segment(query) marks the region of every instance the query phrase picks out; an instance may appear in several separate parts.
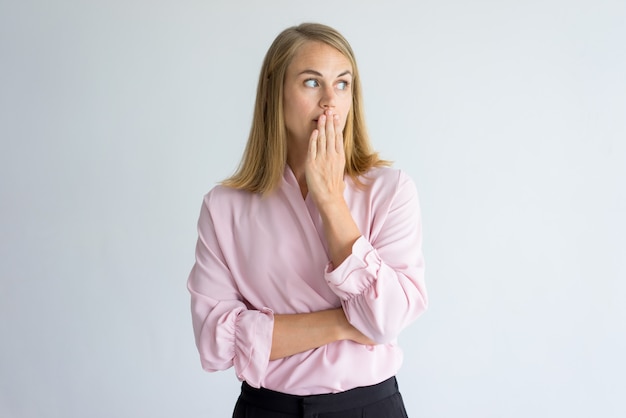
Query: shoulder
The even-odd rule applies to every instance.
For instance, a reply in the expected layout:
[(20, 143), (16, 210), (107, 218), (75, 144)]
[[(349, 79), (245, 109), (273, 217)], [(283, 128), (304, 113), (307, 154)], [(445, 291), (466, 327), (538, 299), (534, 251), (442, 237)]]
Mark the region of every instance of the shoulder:
[(205, 200), (213, 201), (214, 200), (220, 200), (227, 199), (225, 200), (239, 199), (244, 198), (246, 194), (251, 194), (238, 189), (237, 189), (219, 184), (212, 188), (209, 192), (205, 194)]
[(365, 179), (379, 179), (383, 181), (395, 181), (402, 177), (409, 177), (406, 173), (400, 169), (393, 167), (382, 166), (384, 167), (374, 167), (369, 170), (364, 174), (361, 177)]
[(376, 194), (389, 194), (394, 195), (398, 193), (415, 192), (415, 184), (412, 178), (403, 170), (391, 167), (376, 167), (371, 169), (366, 173), (358, 178), (358, 181), (364, 185), (364, 189)]
[(364, 183), (368, 192), (370, 201), (376, 202), (383, 207), (388, 206), (388, 208), (410, 206), (415, 208), (419, 206), (419, 199), (416, 185), (412, 178), (404, 171), (400, 169), (389, 167), (380, 167), (369, 170), (363, 178)]
[(349, 205), (354, 212), (362, 210), (369, 211), (371, 210), (379, 214), (389, 212), (392, 208), (408, 204), (413, 205), (417, 202), (417, 194), (415, 185), (412, 179), (403, 171), (397, 168), (385, 167), (373, 168), (355, 180), (350, 179), (346, 181), (346, 191), (344, 194)]
[(258, 198), (257, 194), (242, 190), (222, 185), (217, 185), (204, 195), (203, 205), (212, 213), (232, 213), (233, 209), (244, 206), (252, 200)]

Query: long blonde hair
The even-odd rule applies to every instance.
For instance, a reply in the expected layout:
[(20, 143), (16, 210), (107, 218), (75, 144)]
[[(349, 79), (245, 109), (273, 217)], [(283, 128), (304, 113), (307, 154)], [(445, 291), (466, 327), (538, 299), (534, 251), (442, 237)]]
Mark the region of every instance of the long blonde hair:
[(226, 186), (264, 194), (273, 190), (279, 183), (284, 171), (287, 155), (287, 136), (284, 119), (283, 104), (283, 85), (286, 71), (298, 49), (306, 42), (313, 41), (322, 42), (337, 49), (350, 61), (353, 70), (352, 91), (352, 105), (343, 131), (346, 160), (345, 172), (356, 181), (358, 176), (363, 174), (373, 167), (389, 165), (387, 161), (381, 160), (376, 152), (372, 150), (366, 128), (363, 105), (360, 78), (354, 54), (347, 40), (336, 30), (325, 25), (313, 23), (304, 23), (286, 29), (277, 36), (267, 52), (260, 72), (252, 124), (247, 144), (240, 164), (236, 173), (221, 183)]

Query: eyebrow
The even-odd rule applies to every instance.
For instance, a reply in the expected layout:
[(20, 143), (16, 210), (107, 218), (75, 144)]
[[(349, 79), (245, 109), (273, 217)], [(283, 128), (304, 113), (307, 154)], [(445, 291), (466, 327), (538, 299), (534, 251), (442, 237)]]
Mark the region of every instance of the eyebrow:
[[(311, 69), (307, 69), (297, 74), (299, 75), (306, 74), (310, 74), (315, 75), (319, 77), (324, 77), (322, 76), (324, 75), (319, 72)], [(348, 70), (347, 70), (337, 75), (337, 78), (342, 77), (346, 75), (350, 75), (352, 78), (352, 72)]]

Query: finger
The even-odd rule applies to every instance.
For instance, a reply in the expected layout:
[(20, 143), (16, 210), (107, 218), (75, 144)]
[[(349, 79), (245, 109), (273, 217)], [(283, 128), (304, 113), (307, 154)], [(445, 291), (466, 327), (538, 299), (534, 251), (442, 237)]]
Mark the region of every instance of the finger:
[(327, 140), (326, 133), (327, 118), (326, 115), (321, 115), (318, 120), (318, 128), (317, 143), (318, 141), (317, 148), (317, 152), (326, 152), (326, 144)]
[(317, 148), (319, 132), (321, 132), (317, 129), (315, 129), (312, 133), (309, 143), (309, 155), (311, 159), (315, 159), (317, 155)]
[(343, 145), (343, 136), (340, 125), (340, 120), (339, 115), (335, 115), (334, 120), (335, 143), (335, 151), (340, 154), (344, 152)]
[(326, 144), (327, 150), (335, 150), (335, 137), (334, 120), (337, 115), (330, 109), (327, 113), (327, 119), (325, 128), (326, 132)]

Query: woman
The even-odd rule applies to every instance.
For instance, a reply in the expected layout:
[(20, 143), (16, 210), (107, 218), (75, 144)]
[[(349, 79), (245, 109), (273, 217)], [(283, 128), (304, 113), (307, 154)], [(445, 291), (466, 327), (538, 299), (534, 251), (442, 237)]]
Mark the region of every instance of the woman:
[(362, 416), (363, 411), (377, 417), (406, 417), (395, 378), (403, 357), (396, 341), (398, 334), (428, 307), (424, 283), (420, 215), (415, 185), (403, 172), (391, 168), (371, 150), (365, 127), (359, 75), (354, 55), (347, 41), (336, 30), (320, 24), (304, 24), (284, 30), (269, 48), (261, 69), (251, 132), (238, 172), (205, 195), (199, 220), (196, 262), (188, 279), (195, 336), (203, 368), (210, 372), (232, 367), (243, 384), (233, 417)]

